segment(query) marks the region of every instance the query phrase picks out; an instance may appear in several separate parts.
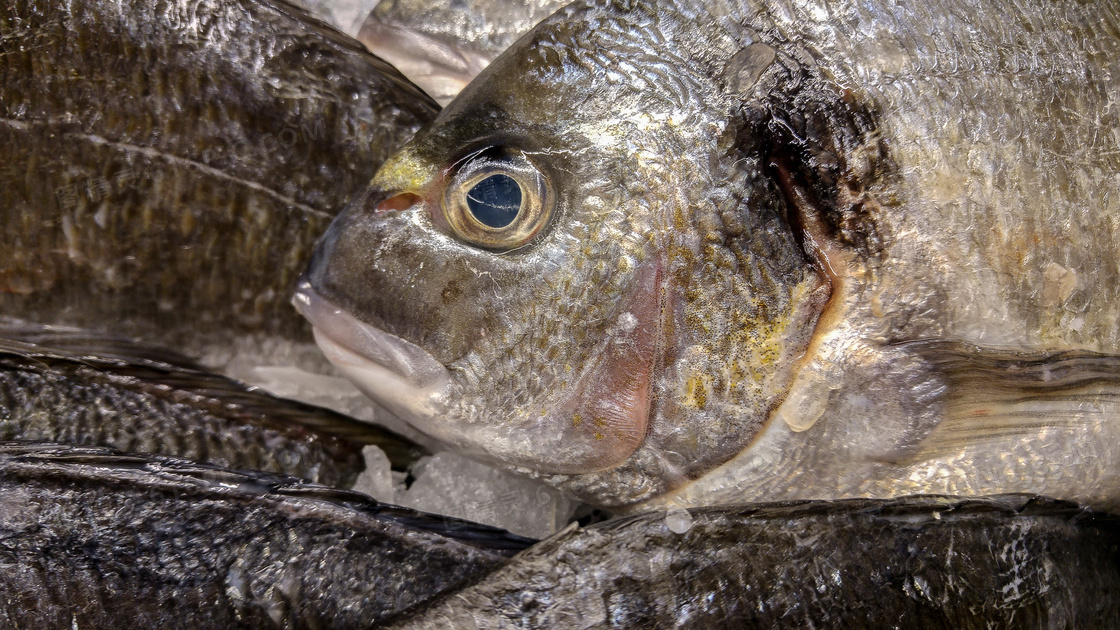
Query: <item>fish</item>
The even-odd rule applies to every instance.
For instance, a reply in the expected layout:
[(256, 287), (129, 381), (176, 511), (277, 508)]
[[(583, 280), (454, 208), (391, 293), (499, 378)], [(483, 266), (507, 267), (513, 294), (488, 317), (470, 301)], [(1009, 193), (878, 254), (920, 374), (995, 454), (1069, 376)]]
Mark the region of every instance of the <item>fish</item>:
[(504, 52), (378, 171), (369, 189), (336, 218), (321, 240), (294, 298), (326, 356), (372, 399), (449, 448), (559, 488), (584, 502), (621, 511), (791, 500), (1034, 493), (1108, 510), (1120, 508), (1120, 140), (1118, 3), (841, 1), (669, 0), (665, 2), (586, 0), (563, 7)]
[(363, 495), (287, 477), (256, 472), (237, 472), (173, 458), (119, 453), (110, 449), (41, 443), (0, 443), (0, 625), (21, 628), (346, 628), (369, 627), (395, 613), (488, 572), (533, 541), (496, 529), (380, 504)]
[(398, 617), (386, 627), (395, 629), (606, 628), (908, 628), (1112, 628), (1120, 621), (1120, 556), (1120, 523), (1114, 515), (1096, 513), (1073, 504), (1027, 496), (1008, 495), (989, 498), (914, 497), (882, 500), (858, 499), (695, 509), (643, 514), (580, 528), (571, 528), (527, 550), (478, 581), (451, 594), (439, 596)]
[(434, 0), (382, 0), (371, 10), (355, 36), (373, 53), (388, 61), (442, 105), (446, 105), (491, 61), (539, 22), (572, 0), (467, 0), (451, 3)]
[(366, 467), (362, 449), (371, 444), (382, 450), (392, 467), (403, 472), (428, 452), (424, 448), (388, 430), (321, 408), (280, 398), (208, 371), (165, 350), (76, 330), (0, 329), (0, 441), (50, 441), (77, 445), (110, 447), (125, 452), (163, 455), (234, 469), (245, 469), (284, 474), (335, 487), (352, 487)]
[(377, 0), (291, 0), (292, 4), (299, 6), (326, 23), (351, 37), (356, 36), (366, 17), (377, 4)]
[(375, 170), (406, 139), (434, 117), (439, 107), (401, 74), (357, 43), (292, 5), (264, 0), (80, 0), (17, 0), (0, 8), (0, 315), (30, 323), (63, 325), (120, 334), (177, 351), (216, 369), (241, 356), (258, 365), (294, 365), (312, 354), (291, 351), (293, 345), (312, 349), (309, 327), (286, 304), (317, 239), (341, 207), (367, 184)]

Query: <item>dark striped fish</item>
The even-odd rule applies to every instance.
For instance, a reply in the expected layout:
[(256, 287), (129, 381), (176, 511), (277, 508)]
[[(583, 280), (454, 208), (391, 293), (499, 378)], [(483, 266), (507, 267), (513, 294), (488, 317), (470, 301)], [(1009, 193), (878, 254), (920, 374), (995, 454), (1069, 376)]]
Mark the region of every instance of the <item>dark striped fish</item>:
[(0, 331), (0, 440), (45, 440), (79, 445), (106, 446), (129, 452), (166, 455), (232, 468), (282, 473), (337, 487), (350, 487), (366, 466), (360, 450), (369, 443), (382, 448), (395, 468), (404, 470), (425, 452), (421, 447), (389, 431), (319, 408), (275, 397), (200, 368), (159, 349), (81, 333), (24, 329)]
[(366, 628), (403, 609), (483, 575), (532, 541), (492, 528), (378, 504), (365, 496), (265, 473), (242, 473), (175, 459), (121, 454), (103, 448), (1, 443), (0, 448), (0, 627), (56, 629), (180, 628), (186, 630), (245, 628)]
[(925, 628), (1108, 629), (1120, 625), (1120, 520), (1067, 503), (1021, 496), (966, 500), (930, 497), (779, 504), (652, 513), (563, 532), (541, 543), (469, 587), (436, 599), (391, 627), (401, 630), (551, 628), (664, 628), (708, 630), (718, 628), (834, 628), (838, 629)]
[(329, 221), (395, 148), (436, 114), (436, 104), (389, 65), (371, 55), (360, 45), (286, 2), (263, 0), (18, 0), (0, 5), (0, 314), (41, 323), (61, 323), (131, 335), (219, 366), (238, 353), (284, 363), (290, 341), (310, 341), (308, 330), (287, 304), (296, 279)]

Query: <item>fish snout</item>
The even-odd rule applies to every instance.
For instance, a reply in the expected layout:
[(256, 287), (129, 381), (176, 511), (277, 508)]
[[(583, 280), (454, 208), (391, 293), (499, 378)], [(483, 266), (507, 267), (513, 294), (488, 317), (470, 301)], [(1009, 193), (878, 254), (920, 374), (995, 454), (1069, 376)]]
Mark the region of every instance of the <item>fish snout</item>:
[(389, 196), (376, 204), (374, 208), (376, 213), (380, 213), (409, 210), (415, 206), (422, 203), (423, 199), (417, 194), (409, 192), (404, 192)]
[(318, 293), (309, 281), (301, 279), (292, 300), (293, 305), (312, 325), (315, 340), (328, 359), (365, 394), (387, 408), (399, 417), (423, 426), (427, 420), (443, 413), (448, 402), (454, 395), (454, 387), (446, 367), (425, 350), (406, 340), (363, 322)]
[(442, 213), (438, 212), (441, 193), (447, 181), (447, 170), (420, 158), (407, 145), (389, 159), (375, 175), (358, 208), (351, 208), (378, 220), (392, 213), (415, 211), (425, 214), (440, 228)]

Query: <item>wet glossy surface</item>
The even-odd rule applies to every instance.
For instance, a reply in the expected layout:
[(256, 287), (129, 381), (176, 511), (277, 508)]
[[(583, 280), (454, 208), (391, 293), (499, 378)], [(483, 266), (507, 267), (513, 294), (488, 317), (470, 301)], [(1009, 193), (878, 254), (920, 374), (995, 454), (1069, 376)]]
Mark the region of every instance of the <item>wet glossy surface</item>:
[[(1045, 2), (907, 4), (803, 1), (767, 3), (714, 0), (707, 2), (576, 3), (549, 18), (500, 57), (379, 171), (372, 190), (333, 223), (307, 276), (317, 292), (371, 326), (416, 345), (448, 368), (453, 385), (439, 396), (413, 400), (406, 414), (416, 427), (450, 445), (604, 505), (680, 504), (935, 493), (971, 495), (1027, 490), (1108, 507), (1120, 506), (1120, 285), (1119, 140), (1118, 7), (1115, 2), (1057, 5)], [(555, 200), (551, 221), (515, 251), (493, 251), (445, 221), (442, 202), (460, 162), (479, 151), (524, 153), (551, 182)], [(408, 198), (389, 212), (372, 212), (383, 200)]]

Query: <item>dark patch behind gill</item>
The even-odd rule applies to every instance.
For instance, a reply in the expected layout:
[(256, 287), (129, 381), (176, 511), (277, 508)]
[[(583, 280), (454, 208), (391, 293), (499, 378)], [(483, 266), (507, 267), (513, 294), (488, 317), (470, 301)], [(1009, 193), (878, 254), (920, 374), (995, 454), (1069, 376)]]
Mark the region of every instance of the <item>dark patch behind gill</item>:
[[(880, 131), (880, 117), (875, 105), (850, 90), (840, 88), (795, 58), (782, 53), (762, 79), (758, 88), (744, 99), (741, 112), (745, 122), (743, 136), (753, 138), (757, 145), (753, 150), (761, 152), (770, 178), (776, 182), (786, 201), (786, 220), (803, 250), (810, 222), (822, 232), (818, 235), (849, 249), (864, 259), (874, 259), (882, 253), (883, 244), (875, 224), (875, 215), (880, 206), (892, 202), (890, 196), (884, 194), (897, 170), (889, 155), (888, 147)], [(813, 253), (805, 250), (809, 260), (815, 259)]]

